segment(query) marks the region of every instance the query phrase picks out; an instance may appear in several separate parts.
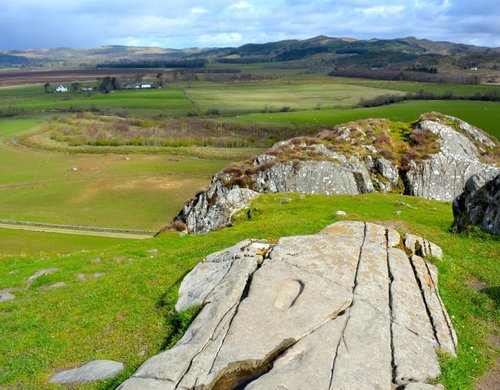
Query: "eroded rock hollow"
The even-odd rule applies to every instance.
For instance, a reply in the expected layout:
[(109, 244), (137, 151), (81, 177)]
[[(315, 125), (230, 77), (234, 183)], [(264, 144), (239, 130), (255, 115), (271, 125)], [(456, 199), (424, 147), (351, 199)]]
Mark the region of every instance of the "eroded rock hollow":
[(325, 228), (319, 234), (281, 238), (277, 244), (254, 240), (247, 240), (207, 257), (186, 276), (181, 285), (176, 310), (183, 310), (194, 305), (202, 305), (202, 309), (181, 340), (171, 349), (151, 358), (128, 380), (122, 384), (121, 389), (352, 389), (439, 388), (424, 382), (440, 374), (437, 349), (455, 355), (457, 339), (450, 320), (438, 292), (437, 268), (419, 256), (426, 255), (441, 256), (440, 248), (428, 241), (413, 235), (402, 237), (394, 230), (370, 223), (356, 222), (339, 222)]

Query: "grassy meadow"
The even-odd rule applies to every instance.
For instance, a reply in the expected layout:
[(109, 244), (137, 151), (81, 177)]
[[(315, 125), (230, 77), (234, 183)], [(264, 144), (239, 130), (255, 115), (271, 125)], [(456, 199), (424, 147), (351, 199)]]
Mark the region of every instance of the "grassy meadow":
[(305, 78), (295, 77), (295, 78), (227, 84), (217, 83), (204, 83), (198, 86), (195, 82), (188, 91), (195, 107), (201, 113), (205, 113), (212, 109), (218, 109), (224, 115), (248, 112), (279, 111), (283, 109), (294, 110), (312, 110), (316, 108), (347, 108), (356, 106), (362, 98), (368, 99), (387, 93), (400, 94), (399, 91), (356, 85), (352, 85), (340, 83), (333, 79), (323, 78)]
[[(205, 256), (249, 237), (275, 240), (283, 236), (315, 233), (342, 217), (332, 215), (338, 209), (346, 211), (348, 219), (377, 222), (431, 239), (443, 248), (445, 259), (436, 263), (440, 271), (440, 291), (459, 337), (458, 359), (442, 356), (443, 373), (439, 380), (448, 389), (474, 389), (474, 381), (492, 366), (497, 352), (485, 343), (499, 322), (498, 289), (500, 282), (500, 257), (500, 240), (486, 234), (454, 235), (448, 231), (453, 219), (450, 204), (399, 195), (326, 196), (284, 194), (259, 196), (248, 210), (237, 217), (233, 227), (203, 235), (180, 236), (172, 231), (149, 240), (136, 240), (0, 229), (0, 289), (17, 288), (16, 299), (0, 304), (0, 388), (56, 389), (60, 387), (46, 383), (50, 376), (60, 370), (71, 368), (93, 359), (122, 360), (127, 370), (116, 379), (78, 386), (83, 389), (113, 389), (149, 357), (171, 345), (178, 339), (193, 313), (173, 313), (179, 280)], [(221, 134), (226, 131), (223, 123), (272, 128), (271, 133), (331, 126), (358, 119), (380, 117), (409, 122), (428, 110), (457, 116), (500, 138), (500, 103), (473, 101), (412, 101), (372, 108), (358, 108), (360, 100), (387, 94), (401, 94), (423, 90), (435, 93), (473, 94), (487, 92), (498, 87), (411, 83), (337, 78), (254, 63), (241, 69), (270, 80), (213, 82), (200, 75), (197, 81), (178, 81), (156, 90), (125, 90), (107, 94), (45, 93), (42, 85), (0, 88), (0, 108), (10, 110), (13, 118), (0, 118), (0, 218), (37, 222), (149, 230), (157, 230), (176, 215), (184, 202), (209, 184), (211, 176), (232, 161), (241, 161), (263, 149), (254, 145), (215, 147), (197, 143), (182, 145), (92, 145), (92, 140), (73, 145), (52, 139), (47, 128), (75, 109), (99, 108), (100, 121), (111, 121), (110, 115), (124, 115), (129, 120), (161, 121), (190, 114), (203, 118), (211, 111)], [(37, 271), (55, 266), (59, 270), (39, 278), (26, 290), (26, 280)], [(486, 285), (482, 293), (474, 290), (467, 283), (480, 281)], [(65, 281), (64, 287), (48, 290), (43, 287)], [(83, 125), (76, 124), (72, 135), (76, 140)], [(175, 136), (188, 140), (189, 134)], [(292, 202), (279, 202), (285, 196)], [(293, 112), (278, 112), (284, 107)], [(401, 201), (413, 207), (400, 206)]]
[[(0, 387), (21, 385), (27, 388), (48, 389), (58, 387), (48, 385), (47, 381), (56, 371), (73, 367), (91, 359), (110, 359), (124, 362), (126, 370), (118, 379), (80, 386), (85, 389), (111, 389), (133, 372), (144, 360), (171, 344), (182, 327), (178, 316), (173, 313), (177, 284), (181, 277), (205, 256), (249, 237), (273, 239), (289, 235), (314, 233), (340, 218), (332, 214), (339, 209), (347, 212), (347, 219), (377, 222), (430, 238), (444, 249), (444, 260), (436, 263), (440, 271), (440, 293), (450, 314), (459, 338), (458, 359), (443, 357), (443, 373), (439, 380), (449, 389), (474, 389), (473, 380), (493, 364), (493, 353), (485, 342), (499, 317), (494, 286), (498, 286), (499, 264), (490, 260), (500, 256), (499, 240), (481, 233), (457, 236), (449, 232), (452, 217), (450, 204), (398, 195), (330, 196), (304, 196), (279, 194), (262, 196), (253, 202), (249, 213), (243, 211), (233, 227), (202, 235), (182, 237), (172, 232), (153, 239), (128, 243), (106, 249), (63, 256), (35, 257), (4, 257), (0, 262), (0, 289), (10, 287), (24, 287), (29, 276), (40, 269), (58, 267), (59, 271), (39, 278), (29, 289), (16, 292), (17, 298), (2, 304), (0, 311), (2, 322), (0, 329)], [(489, 287), (481, 293), (469, 288), (467, 283), (479, 279)], [(64, 281), (66, 286), (44, 292), (38, 288)], [(279, 200), (286, 196), (291, 198), (290, 204)], [(413, 207), (400, 206), (400, 201)], [(97, 273), (102, 273), (101, 277), (91, 277)], [(82, 273), (86, 279), (77, 278)]]

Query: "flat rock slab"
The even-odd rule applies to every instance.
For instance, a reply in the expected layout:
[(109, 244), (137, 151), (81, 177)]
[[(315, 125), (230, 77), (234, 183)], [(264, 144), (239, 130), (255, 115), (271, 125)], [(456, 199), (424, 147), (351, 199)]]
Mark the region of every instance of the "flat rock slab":
[[(315, 235), (282, 238), (276, 245), (256, 240), (247, 240), (209, 256), (195, 267), (185, 278), (180, 287), (176, 311), (201, 304), (202, 309), (181, 340), (173, 348), (155, 356), (143, 364), (133, 376), (121, 385), (119, 389), (287, 389), (389, 389), (393, 388), (424, 389), (440, 389), (424, 382), (440, 374), (437, 348), (454, 355), (456, 348), (456, 336), (437, 291), (437, 270), (414, 252), (422, 246), (409, 244), (403, 251), (404, 241), (395, 230), (369, 223), (344, 221), (330, 225)], [(428, 242), (413, 235), (413, 242)], [(432, 255), (440, 250), (433, 246)]]
[(96, 360), (87, 363), (80, 367), (60, 372), (55, 375), (50, 379), (49, 383), (55, 383), (68, 384), (80, 382), (88, 382), (116, 377), (124, 369), (124, 365), (122, 363), (108, 360)]

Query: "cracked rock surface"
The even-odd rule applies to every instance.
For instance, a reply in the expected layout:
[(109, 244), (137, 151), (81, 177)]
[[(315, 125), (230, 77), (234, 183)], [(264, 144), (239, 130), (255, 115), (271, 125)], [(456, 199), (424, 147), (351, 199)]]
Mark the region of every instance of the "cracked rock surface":
[(171, 349), (153, 357), (143, 364), (132, 377), (121, 385), (120, 389), (388, 389), (396, 388), (421, 389), (441, 388), (424, 382), (439, 375), (438, 348), (455, 356), (457, 339), (438, 293), (436, 268), (408, 249), (404, 250), (404, 241), (395, 230), (369, 223), (345, 221), (333, 224), (314, 235), (281, 238), (276, 245), (256, 240), (247, 240), (207, 257), (186, 276), (181, 285), (176, 310), (182, 310), (193, 305), (204, 306), (181, 340)]

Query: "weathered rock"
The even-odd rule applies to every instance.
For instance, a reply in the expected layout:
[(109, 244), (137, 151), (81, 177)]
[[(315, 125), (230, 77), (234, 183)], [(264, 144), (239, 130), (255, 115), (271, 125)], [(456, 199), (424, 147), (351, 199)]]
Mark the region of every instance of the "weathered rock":
[(435, 244), (421, 237), (412, 234), (406, 233), (403, 239), (404, 245), (407, 249), (421, 257), (432, 256), (442, 260), (443, 254), (441, 248)]
[(186, 276), (181, 285), (176, 310), (183, 310), (196, 304), (203, 307), (181, 340), (171, 349), (152, 358), (142, 365), (132, 377), (121, 385), (120, 389), (344, 389), (388, 389), (416, 382), (425, 387), (425, 381), (440, 374), (436, 349), (440, 347), (451, 354), (455, 354), (456, 340), (449, 319), (437, 293), (436, 268), (431, 268), (420, 258), (399, 249), (401, 238), (395, 230), (369, 223), (347, 222), (334, 223), (317, 235), (281, 238), (276, 245), (260, 241), (247, 240), (225, 250), (212, 254), (200, 263)]
[[(474, 174), (491, 166), (481, 162), (481, 156), (496, 147), (498, 143), (482, 131), (455, 118), (433, 113), (424, 115), (415, 128), (414, 133), (418, 131), (421, 136), (435, 137), (434, 143), (437, 151), (429, 156), (419, 154), (414, 150), (399, 162), (395, 153), (388, 159), (392, 152), (386, 149), (383, 155), (373, 144), (380, 120), (372, 120), (375, 127), (368, 129), (355, 123), (336, 127), (334, 131), (325, 130), (312, 139), (298, 138), (280, 142), (262, 155), (238, 165), (233, 164), (214, 176), (208, 189), (196, 195), (194, 199), (188, 201), (176, 218), (191, 233), (203, 233), (231, 225), (233, 213), (249, 206), (251, 200), (262, 193), (274, 193), (295, 192), (313, 194), (360, 194), (374, 192), (398, 192), (433, 199), (450, 201), (461, 192), (467, 179)], [(344, 142), (344, 149), (339, 148), (342, 152), (331, 150), (337, 142)], [(384, 140), (378, 142), (392, 142), (386, 133)], [(412, 144), (408, 143), (406, 147), (411, 150)]]
[(410, 170), (403, 174), (406, 194), (431, 199), (450, 201), (463, 190), (466, 182), (472, 175), (489, 167), (480, 161), (480, 152), (474, 142), (450, 126), (434, 121), (424, 120), (419, 122), (418, 128), (438, 135), (441, 150), (426, 160), (420, 163), (410, 161)]
[(0, 294), (0, 303), (15, 299), (16, 297), (15, 295), (9, 292), (3, 292), (1, 293)]
[(80, 367), (60, 372), (54, 375), (49, 381), (51, 383), (57, 383), (68, 384), (80, 382), (88, 382), (116, 377), (124, 369), (124, 365), (122, 363), (108, 360), (96, 360), (87, 363)]
[(500, 234), (500, 168), (491, 168), (478, 173), (470, 178), (467, 182), (463, 193), (456, 197), (453, 202), (454, 224), (458, 232), (469, 230), (473, 227), (476, 226), (493, 234)]

